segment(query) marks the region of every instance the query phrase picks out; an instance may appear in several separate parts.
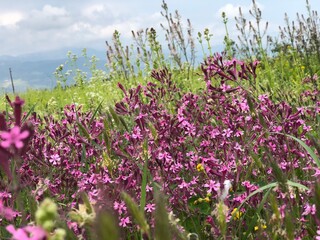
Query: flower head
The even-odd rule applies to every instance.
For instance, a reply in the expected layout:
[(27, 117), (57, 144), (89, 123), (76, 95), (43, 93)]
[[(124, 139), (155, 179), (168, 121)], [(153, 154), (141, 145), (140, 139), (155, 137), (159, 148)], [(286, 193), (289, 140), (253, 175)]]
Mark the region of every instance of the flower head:
[(232, 212), (231, 213), (232, 216), (234, 220), (236, 220), (240, 219), (241, 215), (242, 217), (242, 212), (237, 209), (239, 208), (234, 208)]
[(1, 146), (4, 148), (9, 148), (12, 144), (13, 146), (14, 144), (17, 149), (21, 149), (24, 145), (23, 141), (22, 140), (26, 139), (29, 135), (30, 134), (29, 131), (25, 130), (22, 133), (19, 126), (15, 126), (9, 131), (5, 131), (0, 134), (0, 137), (4, 140), (1, 142)]
[(130, 221), (129, 217), (124, 217), (126, 218), (121, 218), (120, 221), (119, 226), (124, 227), (125, 227), (132, 222)]
[(200, 163), (199, 163), (196, 168), (197, 168), (197, 171), (200, 172), (204, 171), (204, 168), (202, 164)]
[(0, 199), (0, 216), (1, 216), (10, 221), (12, 221), (15, 217), (19, 215), (19, 213), (8, 207), (6, 207), (4, 206), (2, 201)]
[(14, 229), (16, 228), (12, 225), (10, 225), (6, 227), (7, 231), (12, 234), (12, 239), (15, 240), (41, 240), (46, 238), (46, 233), (41, 227), (35, 226), (27, 226), (23, 228)]

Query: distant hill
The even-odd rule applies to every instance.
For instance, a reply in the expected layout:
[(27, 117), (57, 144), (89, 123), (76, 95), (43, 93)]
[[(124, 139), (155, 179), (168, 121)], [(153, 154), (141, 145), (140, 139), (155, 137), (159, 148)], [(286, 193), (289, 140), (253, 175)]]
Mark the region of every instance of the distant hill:
[[(9, 70), (11, 67), (16, 91), (24, 91), (28, 88), (52, 88), (57, 84), (53, 74), (57, 67), (67, 61), (67, 49), (59, 49), (61, 50), (28, 54), (17, 56), (8, 56), (6, 55), (0, 56), (0, 92), (12, 92)], [(101, 60), (98, 63), (98, 68), (104, 69), (105, 59), (105, 52), (91, 49), (87, 49), (87, 54), (89, 58), (94, 55)], [(81, 70), (85, 59), (80, 57), (82, 49), (74, 49), (70, 51), (79, 56), (78, 66)]]

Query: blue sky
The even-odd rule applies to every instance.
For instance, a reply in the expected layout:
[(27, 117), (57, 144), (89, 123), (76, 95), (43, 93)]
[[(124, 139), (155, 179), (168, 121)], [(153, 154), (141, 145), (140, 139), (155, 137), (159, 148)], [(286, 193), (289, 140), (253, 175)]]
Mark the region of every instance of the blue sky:
[[(159, 27), (161, 22), (165, 22), (160, 13), (162, 0), (111, 0), (107, 1), (97, 0), (27, 0), (20, 0), (8, 1), (0, 0), (0, 55), (17, 55), (29, 53), (69, 48), (94, 48), (100, 50), (105, 50), (105, 41), (110, 40), (115, 29), (119, 30), (124, 42), (130, 42), (131, 36), (131, 30), (137, 30), (152, 27), (159, 30), (158, 35), (162, 34)], [(171, 12), (177, 9), (185, 20), (189, 17), (196, 33), (208, 27), (213, 34), (213, 45), (221, 45), (224, 34), (224, 28), (221, 18), (221, 12), (225, 11), (229, 19), (229, 29), (232, 37), (236, 37), (237, 33), (235, 29), (234, 18), (238, 13), (238, 8), (242, 7), (244, 15), (250, 19), (249, 11), (252, 0), (240, 0), (236, 1), (222, 0), (200, 0), (196, 1), (186, 0), (166, 0)], [(269, 21), (269, 29), (268, 33), (275, 36), (279, 25), (284, 26), (284, 13), (287, 12), (291, 20), (296, 20), (296, 12), (306, 13), (305, 0), (260, 0), (256, 2), (262, 10), (263, 21)], [(313, 10), (320, 10), (320, 0), (309, 0)]]

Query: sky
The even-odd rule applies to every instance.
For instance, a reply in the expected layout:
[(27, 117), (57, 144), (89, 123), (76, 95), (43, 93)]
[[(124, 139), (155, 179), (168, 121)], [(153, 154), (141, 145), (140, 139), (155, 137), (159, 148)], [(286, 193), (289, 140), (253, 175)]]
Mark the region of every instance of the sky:
[[(165, 19), (160, 15), (162, 0), (60, 0), (16, 0), (12, 1), (6, 0), (0, 0), (0, 55), (18, 56), (24, 54), (62, 49), (83, 48), (90, 48), (105, 51), (105, 41), (110, 41), (115, 30), (119, 31), (124, 42), (131, 43), (131, 30), (136, 30), (154, 27), (159, 35), (165, 35), (161, 32), (160, 23), (165, 23)], [(225, 32), (221, 17), (221, 12), (225, 11), (229, 20), (228, 25), (231, 37), (236, 37), (237, 33), (235, 27), (234, 17), (238, 15), (238, 10), (241, 6), (244, 15), (250, 20), (249, 10), (252, 4), (251, 0), (176, 0), (166, 0), (170, 12), (178, 10), (184, 22), (190, 18), (195, 34), (207, 27), (213, 35), (213, 46), (221, 44)], [(296, 20), (296, 12), (306, 13), (305, 0), (257, 0), (257, 4), (261, 8), (263, 21), (269, 23), (269, 34), (276, 35), (279, 25), (284, 26), (284, 13), (287, 12), (290, 19)], [(313, 10), (320, 10), (320, 0), (309, 0)]]

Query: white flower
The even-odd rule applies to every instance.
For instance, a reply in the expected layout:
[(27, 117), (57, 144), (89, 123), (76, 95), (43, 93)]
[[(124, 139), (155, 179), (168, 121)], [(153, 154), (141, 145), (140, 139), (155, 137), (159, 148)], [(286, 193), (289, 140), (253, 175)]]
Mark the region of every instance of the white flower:
[(225, 180), (224, 183), (224, 187), (222, 192), (220, 196), (220, 200), (222, 201), (226, 200), (225, 199), (228, 195), (230, 188), (231, 190), (232, 185), (230, 180)]

